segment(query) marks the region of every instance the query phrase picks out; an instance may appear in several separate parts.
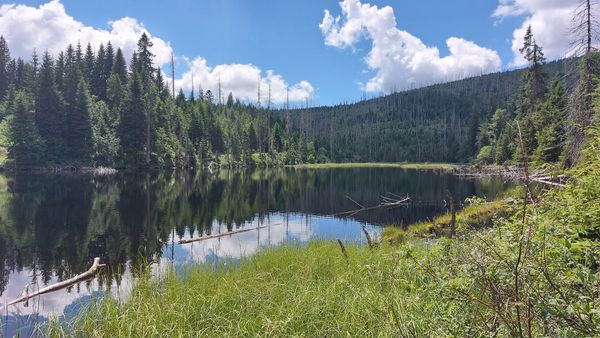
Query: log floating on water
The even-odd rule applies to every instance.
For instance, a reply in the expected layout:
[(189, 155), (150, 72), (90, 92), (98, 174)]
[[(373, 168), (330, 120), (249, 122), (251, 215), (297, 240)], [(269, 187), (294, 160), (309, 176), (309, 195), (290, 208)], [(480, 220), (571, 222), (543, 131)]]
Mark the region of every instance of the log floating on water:
[[(266, 228), (268, 226), (259, 226), (259, 227), (237, 230), (224, 233), (198, 237), (193, 238), (189, 239), (181, 239), (178, 244), (185, 244), (200, 241), (216, 238), (227, 236), (240, 233)], [(274, 224), (272, 225), (276, 225), (278, 224)]]
[(27, 287), (22, 296), (6, 304), (6, 306), (12, 305), (26, 301), (34, 297), (38, 296), (65, 288), (77, 283), (88, 279), (94, 276), (99, 268), (106, 265), (100, 263), (100, 258), (96, 257), (91, 267), (85, 272), (69, 279), (63, 281), (43, 288), (37, 291), (30, 294)]

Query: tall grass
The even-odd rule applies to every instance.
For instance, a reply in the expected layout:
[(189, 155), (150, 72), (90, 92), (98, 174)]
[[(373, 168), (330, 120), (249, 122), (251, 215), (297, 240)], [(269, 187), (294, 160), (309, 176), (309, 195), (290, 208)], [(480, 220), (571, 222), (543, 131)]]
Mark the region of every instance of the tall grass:
[(464, 327), (458, 323), (443, 323), (444, 318), (458, 318), (462, 310), (451, 303), (439, 302), (440, 288), (438, 281), (423, 273), (413, 259), (420, 256), (421, 264), (431, 264), (423, 253), (433, 249), (431, 244), (421, 241), (397, 248), (386, 245), (372, 251), (366, 246), (346, 245), (348, 260), (343, 256), (337, 242), (313, 242), (306, 246), (288, 245), (264, 251), (242, 262), (239, 267), (220, 266), (216, 269), (203, 265), (191, 267), (179, 275), (172, 271), (157, 281), (143, 279), (135, 288), (130, 298), (124, 303), (109, 299), (88, 311), (74, 322), (59, 326), (56, 322), (51, 325), (49, 335), (54, 336), (142, 337), (159, 336), (163, 337), (196, 336), (210, 337), (225, 336), (304, 336), (308, 337), (389, 336), (465, 335)]

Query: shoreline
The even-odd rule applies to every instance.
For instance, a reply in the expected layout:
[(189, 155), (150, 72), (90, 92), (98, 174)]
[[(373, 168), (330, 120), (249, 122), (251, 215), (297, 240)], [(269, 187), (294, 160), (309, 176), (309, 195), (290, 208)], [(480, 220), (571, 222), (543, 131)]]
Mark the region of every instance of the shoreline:
[(438, 163), (432, 163), (428, 162), (418, 163), (390, 162), (359, 162), (355, 163), (351, 162), (344, 162), (342, 163), (321, 163), (307, 164), (285, 165), (286, 168), (305, 169), (327, 169), (350, 168), (392, 168), (415, 169), (423, 169), (456, 170), (463, 168), (469, 168), (468, 164)]

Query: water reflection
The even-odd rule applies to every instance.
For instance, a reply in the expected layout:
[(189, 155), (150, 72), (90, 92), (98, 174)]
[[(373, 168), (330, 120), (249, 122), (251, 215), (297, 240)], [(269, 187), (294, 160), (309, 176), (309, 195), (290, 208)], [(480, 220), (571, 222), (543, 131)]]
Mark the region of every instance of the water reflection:
[[(443, 201), (449, 190), (458, 201), (473, 195), (492, 197), (507, 187), (502, 181), (491, 179), (483, 181), (465, 180), (444, 172), (380, 168), (366, 169), (298, 170), (289, 169), (261, 170), (251, 172), (223, 171), (217, 173), (195, 172), (165, 172), (137, 175), (120, 173), (112, 176), (72, 175), (34, 175), (0, 176), (0, 296), (3, 303), (18, 297), (27, 283), (33, 289), (59, 281), (86, 270), (94, 257), (99, 256), (108, 266), (97, 278), (67, 290), (44, 295), (27, 306), (10, 307), (9, 311), (26, 315), (74, 312), (84, 299), (107, 292), (117, 295), (128, 290), (139, 267), (150, 261), (157, 270), (168, 264), (182, 265), (191, 262), (214, 262), (224, 258), (235, 260), (255, 252), (262, 247), (292, 240), (302, 242), (315, 237), (361, 240), (360, 223), (366, 223), (370, 232), (377, 233), (378, 225), (389, 223), (406, 224), (434, 216), (444, 211)], [(344, 219), (325, 216), (357, 207), (347, 196), (365, 205), (377, 204), (385, 192), (411, 196), (413, 203), (407, 207), (363, 213)], [(269, 225), (262, 229), (185, 245), (176, 244), (181, 239), (259, 225)], [(6, 333), (9, 325), (4, 317), (2, 324)]]

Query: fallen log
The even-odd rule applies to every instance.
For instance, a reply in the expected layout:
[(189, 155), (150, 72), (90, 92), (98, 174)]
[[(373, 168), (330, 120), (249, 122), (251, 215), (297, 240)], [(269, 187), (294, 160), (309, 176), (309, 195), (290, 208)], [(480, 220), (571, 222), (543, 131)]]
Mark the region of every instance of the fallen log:
[(559, 187), (564, 187), (567, 185), (560, 183), (554, 182), (539, 178), (533, 178), (532, 181), (548, 185)]
[(23, 302), (35, 297), (51, 292), (59, 290), (70, 286), (77, 283), (88, 279), (94, 276), (99, 268), (106, 265), (100, 263), (100, 258), (96, 257), (91, 267), (85, 272), (71, 278), (43, 288), (37, 291), (30, 294), (27, 287), (22, 295), (18, 298), (5, 305), (8, 306)]
[[(333, 217), (342, 216), (348, 216), (350, 217), (356, 215), (357, 213), (383, 208), (391, 208), (401, 206), (406, 204), (411, 200), (408, 196), (404, 198), (399, 199), (395, 199), (384, 196), (381, 196), (382, 200), (379, 204), (372, 206), (366, 207), (350, 198), (350, 197), (346, 196), (349, 200), (361, 207), (362, 208), (342, 212), (331, 214), (327, 216)], [(388, 194), (395, 195), (390, 193)]]
[[(200, 241), (217, 238), (231, 235), (246, 232), (260, 229), (268, 227), (268, 226), (264, 225), (266, 226), (261, 226), (253, 228), (244, 229), (232, 231), (224, 233), (212, 235), (197, 237), (189, 239), (183, 239), (179, 240), (178, 244), (186, 244), (194, 242)], [(272, 225), (276, 225), (278, 224), (274, 224)]]

